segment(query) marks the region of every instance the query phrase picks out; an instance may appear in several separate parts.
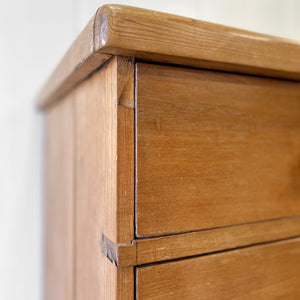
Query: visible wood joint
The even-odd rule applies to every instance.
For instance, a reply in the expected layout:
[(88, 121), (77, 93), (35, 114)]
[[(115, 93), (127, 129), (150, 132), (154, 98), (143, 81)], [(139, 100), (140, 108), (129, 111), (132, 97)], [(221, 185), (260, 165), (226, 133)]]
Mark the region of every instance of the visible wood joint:
[(117, 93), (118, 97), (118, 104), (129, 108), (134, 108), (134, 59), (133, 57), (121, 56), (116, 56), (117, 64), (117, 76), (118, 84), (117, 89), (118, 89)]
[(117, 267), (118, 265), (118, 249), (117, 245), (110, 240), (103, 234), (102, 236), (101, 249), (102, 253), (112, 262), (114, 262)]
[(127, 244), (123, 243), (116, 244), (103, 234), (101, 243), (102, 253), (112, 262), (118, 267), (124, 267), (141, 265), (191, 257), (199, 255), (207, 254), (254, 245), (261, 244), (298, 237), (300, 236), (300, 216), (294, 216), (285, 218), (239, 225), (234, 225), (216, 229), (203, 230), (187, 233), (182, 233), (174, 235), (136, 239)]
[(135, 241), (133, 241), (129, 244), (125, 244), (123, 243), (117, 244), (113, 242), (104, 234), (102, 234), (101, 249), (102, 253), (113, 263), (118, 267), (125, 267), (132, 266), (136, 264), (136, 246)]

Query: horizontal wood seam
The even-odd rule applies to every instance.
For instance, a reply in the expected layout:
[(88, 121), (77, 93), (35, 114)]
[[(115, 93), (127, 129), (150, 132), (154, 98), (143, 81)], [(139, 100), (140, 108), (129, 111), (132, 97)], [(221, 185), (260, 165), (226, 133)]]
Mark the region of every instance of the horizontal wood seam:
[(150, 264), (189, 258), (197, 256), (210, 254), (253, 246), (263, 244), (276, 242), (289, 239), (300, 237), (300, 216), (295, 217), (288, 217), (283, 219), (232, 226), (189, 233), (183, 233), (179, 235), (166, 236), (143, 239), (135, 239), (128, 243), (115, 244), (104, 233), (102, 237), (101, 248), (103, 254), (113, 263), (118, 267), (124, 267)]
[(268, 245), (286, 241), (291, 241), (300, 238), (300, 233), (299, 235), (287, 237), (287, 238), (278, 239), (270, 240), (263, 242), (254, 243), (236, 247), (229, 248), (217, 250), (216, 251), (206, 252), (188, 256), (185, 256), (177, 258), (159, 261), (157, 261), (146, 263), (141, 264), (137, 264), (134, 266), (138, 268), (141, 267), (146, 267), (155, 265), (159, 265), (172, 262), (176, 262), (184, 260), (193, 259), (193, 258), (202, 257), (219, 254), (238, 250), (246, 249), (258, 246)]
[(209, 231), (213, 231), (221, 229), (228, 229), (236, 227), (244, 226), (249, 225), (258, 225), (262, 223), (267, 223), (275, 221), (285, 220), (292, 219), (299, 219), (300, 222), (300, 215), (293, 215), (291, 216), (276, 218), (267, 219), (256, 221), (242, 223), (229, 225), (224, 226), (214, 227), (196, 230), (178, 232), (165, 234), (157, 235), (142, 237), (137, 237), (137, 240), (151, 240), (161, 238), (176, 236), (184, 235), (189, 234), (205, 232)]

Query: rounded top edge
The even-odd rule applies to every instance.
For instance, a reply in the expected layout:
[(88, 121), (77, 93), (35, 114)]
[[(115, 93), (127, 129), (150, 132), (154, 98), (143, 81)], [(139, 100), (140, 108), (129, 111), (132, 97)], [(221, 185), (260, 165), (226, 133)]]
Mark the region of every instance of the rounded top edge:
[(122, 5), (110, 4), (105, 4), (97, 9), (95, 16), (94, 23), (94, 51), (96, 51), (106, 46), (109, 40), (109, 30), (112, 19), (115, 14), (121, 11), (127, 7), (127, 6)]

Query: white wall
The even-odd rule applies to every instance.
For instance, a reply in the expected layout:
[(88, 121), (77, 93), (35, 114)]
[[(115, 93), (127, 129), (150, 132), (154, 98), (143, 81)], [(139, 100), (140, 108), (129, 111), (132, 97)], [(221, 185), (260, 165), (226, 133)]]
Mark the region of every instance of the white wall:
[[(45, 80), (75, 37), (88, 21), (98, 7), (107, 2), (94, 0), (0, 0), (0, 143), (0, 300), (42, 299), (43, 199), (43, 116), (34, 109), (35, 96)], [(127, 0), (113, 3), (132, 5), (176, 14), (246, 29), (300, 40), (300, 1), (294, 0), (179, 0), (163, 1), (153, 0), (141, 1)]]

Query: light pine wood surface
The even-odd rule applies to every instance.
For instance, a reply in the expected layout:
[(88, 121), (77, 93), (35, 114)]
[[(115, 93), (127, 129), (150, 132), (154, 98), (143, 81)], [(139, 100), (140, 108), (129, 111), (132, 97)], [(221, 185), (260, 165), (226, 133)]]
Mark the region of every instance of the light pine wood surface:
[(152, 299), (204, 299), (208, 300), (223, 299), (269, 299), (300, 299), (300, 239), (285, 241), (231, 251), (184, 260), (136, 268), (136, 287), (137, 299), (141, 300)]
[(63, 58), (40, 92), (38, 106), (47, 113), (46, 190), (46, 215), (45, 298), (61, 300), (114, 299), (118, 300), (143, 299), (300, 299), (300, 46), (298, 42), (163, 13), (119, 5), (103, 5), (97, 12)]
[(133, 57), (120, 56), (116, 56), (116, 61), (118, 84), (118, 104), (129, 108), (134, 108), (134, 90), (135, 92), (134, 81), (135, 63)]
[(226, 227), (172, 235), (168, 235), (159, 237), (138, 239), (133, 240), (131, 244), (126, 244), (122, 243), (116, 244), (111, 241), (105, 236), (102, 242), (105, 254), (110, 259), (119, 267), (128, 267), (185, 258), (219, 251), (230, 250), (242, 247), (283, 240), (300, 236), (300, 216), (274, 220)]
[[(222, 228), (201, 231), (197, 232), (185, 233), (154, 238), (143, 239), (135, 241), (136, 245), (136, 260), (133, 265), (138, 265), (176, 259), (218, 251), (231, 249), (256, 244), (290, 238), (300, 236), (300, 217), (293, 217), (284, 219), (254, 223)], [(123, 259), (124, 262), (130, 262), (131, 255), (127, 254), (126, 259)]]
[(45, 193), (46, 197), (45, 206), (45, 287), (44, 291), (46, 300), (74, 300), (74, 249), (74, 193), (73, 189), (74, 173), (74, 151), (73, 147), (74, 135), (74, 118), (73, 109), (74, 94), (72, 93), (47, 113), (46, 124), (46, 176)]
[(117, 239), (118, 243), (128, 243), (134, 239), (134, 110), (123, 106), (118, 105), (118, 112), (117, 145), (117, 217)]
[(110, 64), (113, 66), (117, 81), (115, 86), (117, 97), (116, 101), (118, 105), (117, 112), (117, 240), (118, 243), (130, 243), (134, 238), (134, 196), (135, 175), (134, 164), (135, 152), (134, 113), (134, 62), (132, 58), (115, 56)]
[(187, 65), (204, 68), (246, 73), (283, 78), (300, 79), (299, 66), (300, 56), (299, 52), (300, 42), (262, 34), (179, 16), (133, 7), (118, 5), (105, 5), (98, 10), (100, 21), (95, 28), (96, 49), (103, 53), (133, 56), (149, 60)]
[(185, 232), (277, 218), (300, 214), (300, 184), (299, 180), (300, 134), (300, 85), (296, 82), (292, 82), (198, 70), (157, 65), (137, 63), (136, 108), (136, 148), (136, 233), (138, 237), (156, 236), (174, 233)]
[(100, 7), (89, 23), (70, 48), (42, 89), (38, 97), (40, 108), (44, 108), (56, 101), (109, 59), (113, 55), (131, 56), (147, 60), (185, 65), (196, 67), (282, 78), (300, 80), (300, 42), (247, 31), (188, 18), (139, 8), (119, 5), (105, 5)]
[[(134, 236), (134, 202), (138, 213), (142, 203), (134, 200), (134, 186), (145, 188), (144, 177), (149, 175), (151, 180), (158, 180), (151, 190), (154, 194), (163, 182), (156, 176), (166, 167), (159, 163), (159, 173), (151, 166), (147, 171), (139, 169), (140, 152), (138, 148), (141, 141), (145, 150), (145, 157), (150, 150), (150, 165), (158, 152), (152, 149), (152, 138), (157, 138), (157, 133), (163, 135), (164, 139), (181, 136), (185, 138), (196, 132), (198, 120), (204, 121), (207, 136), (218, 130), (225, 132), (229, 129), (227, 152), (244, 139), (234, 139), (235, 130), (242, 130), (244, 120), (251, 129), (251, 138), (263, 125), (271, 140), (259, 140), (255, 158), (258, 165), (262, 149), (268, 151), (262, 158), (274, 159), (268, 145), (278, 139), (278, 135), (269, 134), (273, 127), (287, 132), (284, 137), (290, 139), (286, 154), (297, 153), (299, 139), (293, 137), (298, 134), (299, 112), (297, 104), (298, 88), (296, 83), (212, 72), (138, 63), (136, 75), (136, 104), (134, 100), (134, 63), (131, 58), (115, 56), (89, 78), (77, 86), (64, 100), (49, 108), (47, 116), (48, 131), (47, 162), (47, 212), (46, 299), (73, 299), (75, 294), (77, 299), (95, 298), (104, 299), (134, 299), (134, 285), (139, 299), (155, 297), (155, 292), (148, 295), (148, 287), (137, 285), (142, 281), (135, 275), (134, 268), (148, 268), (148, 264), (187, 258), (186, 263), (195, 258), (190, 257), (222, 251), (239, 251), (234, 249), (297, 237), (300, 233), (299, 216), (268, 220), (246, 224), (225, 224), (223, 228), (185, 232), (181, 228), (179, 234), (175, 234), (139, 239)], [(187, 143), (168, 142), (162, 145), (172, 146), (168, 156), (176, 154), (176, 147), (183, 145), (192, 150), (198, 149)], [(297, 192), (297, 163), (290, 173), (293, 191)], [(153, 209), (147, 228), (151, 229), (162, 209)], [(290, 209), (293, 202), (299, 198), (289, 198), (281, 208), (284, 213)], [(208, 131), (210, 118), (198, 118), (200, 112), (216, 121), (212, 129)], [(190, 226), (190, 218), (186, 217), (183, 204), (180, 209), (184, 222)], [(103, 235), (109, 239), (110, 246), (103, 250)], [(240, 126), (236, 129), (225, 124), (232, 119)], [(241, 211), (230, 210), (229, 217), (236, 218)], [(169, 298), (160, 287), (158, 297)], [(179, 90), (180, 86), (185, 86), (184, 99)], [(182, 126), (187, 124), (190, 129), (185, 135)], [(159, 224), (162, 229), (168, 217), (172, 211)], [(173, 184), (172, 169), (167, 180)], [(223, 287), (217, 286), (213, 293), (222, 291)], [(136, 130), (137, 146), (135, 150), (134, 130)], [(169, 127), (172, 122), (177, 123), (173, 130)], [(165, 155), (157, 155), (162, 163)], [(146, 201), (148, 212), (152, 202)], [(158, 276), (154, 273), (149, 276), (155, 280)], [(165, 204), (166, 209), (171, 209), (173, 205)], [(146, 120), (139, 124), (141, 115)], [(255, 123), (257, 114), (261, 123)], [(148, 135), (139, 135), (143, 129)], [(146, 169), (148, 161), (140, 166)], [(177, 155), (171, 162), (176, 165)], [(284, 159), (280, 164), (289, 166)], [(226, 119), (218, 126), (221, 117)], [(221, 142), (227, 141), (224, 133)], [(145, 137), (150, 138), (144, 147)], [(177, 216), (176, 227), (181, 217)], [(280, 147), (275, 143), (279, 155)], [(185, 291), (174, 291), (180, 295)], [(194, 152), (186, 158), (193, 158)], [(263, 205), (261, 201), (253, 206)], [(213, 89), (218, 85), (218, 93)], [(250, 171), (248, 170), (243, 170), (243, 175)], [(217, 216), (217, 221), (225, 219)], [(272, 173), (271, 180), (277, 177)], [(140, 222), (136, 219), (137, 229)], [(192, 295), (198, 295), (196, 289)], [(260, 145), (267, 141), (267, 146)], [(160, 119), (155, 121), (158, 113)], [(182, 167), (173, 169), (181, 171)], [(180, 271), (178, 277), (185, 273)], [(228, 295), (234, 294), (230, 289)], [(234, 202), (234, 209), (238, 202)], [(138, 168), (134, 170), (135, 163)]]
[[(79, 85), (75, 92), (76, 106), (76, 142), (75, 146), (76, 158), (76, 245), (76, 299), (133, 299), (133, 267), (124, 269), (118, 268), (107, 259), (101, 251), (101, 242), (103, 234), (107, 235), (114, 243), (125, 242), (127, 238), (129, 243), (133, 237), (133, 199), (131, 198), (134, 184), (132, 176), (134, 170), (131, 164), (131, 156), (133, 124), (133, 114), (128, 107), (118, 107), (117, 58), (115, 58), (90, 78)], [(124, 168), (127, 168), (127, 178), (119, 177), (117, 173), (121, 174)], [(128, 144), (121, 140), (128, 138)], [(123, 202), (128, 201), (128, 206)], [(118, 211), (123, 208), (122, 213)]]

